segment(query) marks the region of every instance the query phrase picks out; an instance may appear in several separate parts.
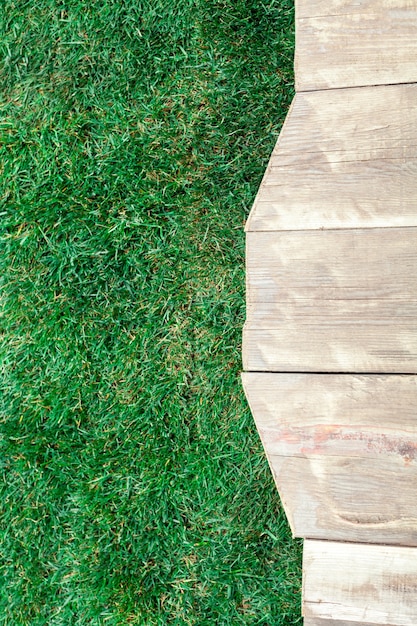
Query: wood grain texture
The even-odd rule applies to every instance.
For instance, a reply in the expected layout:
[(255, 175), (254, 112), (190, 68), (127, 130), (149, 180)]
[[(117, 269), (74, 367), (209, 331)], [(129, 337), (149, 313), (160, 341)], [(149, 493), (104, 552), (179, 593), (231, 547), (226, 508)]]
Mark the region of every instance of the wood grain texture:
[[(303, 626), (377, 626), (374, 621), (373, 625), (369, 622), (353, 622), (344, 620), (336, 619), (323, 619), (311, 617), (306, 617), (303, 622)], [(396, 624), (378, 624), (378, 626), (396, 626)]]
[[(353, 622), (344, 620), (336, 619), (323, 619), (311, 617), (306, 617), (303, 622), (303, 626), (376, 626), (375, 621), (372, 625), (370, 622)], [(396, 624), (378, 624), (378, 626), (396, 626)]]
[(388, 461), (392, 458), (400, 461), (400, 467), (417, 462), (417, 376), (393, 375), (380, 376), (305, 374), (244, 373), (242, 379), (245, 393), (266, 453), (270, 456), (315, 457), (325, 456), (338, 457), (363, 457)]
[(310, 152), (325, 152), (332, 161), (366, 159), (378, 157), (415, 155), (415, 129), (417, 84), (410, 85), (390, 85), (367, 88), (336, 90), (296, 94), (290, 118), (285, 127), (277, 148), (283, 155), (294, 156), (295, 152), (301, 156), (304, 151), (306, 161), (311, 158)]
[(304, 542), (303, 573), (303, 615), (307, 618), (331, 619), (383, 625), (390, 624), (396, 626), (415, 626), (417, 618), (417, 549), (412, 547), (402, 547), (358, 544), (324, 541), (308, 541)]
[(417, 85), (392, 85), (378, 87), (297, 94), (282, 130), (256, 198), (245, 230), (276, 230), (417, 226), (417, 204), (415, 200), (417, 192)]
[(247, 373), (242, 375), (245, 392), (293, 533), (297, 537), (407, 545), (417, 545), (417, 500), (414, 493), (417, 480), (417, 376), (380, 376)]
[(247, 222), (247, 319), (243, 334), (244, 387), (293, 535), (306, 538), (304, 554), (303, 606), (304, 626), (415, 626), (417, 622), (417, 376), (417, 334), (417, 83), (417, 18), (417, 0), (296, 0), (296, 95), (280, 135)]
[(417, 6), (414, 0), (358, 0), (354, 2), (343, 0), (334, 0), (314, 2), (310, 0), (298, 0), (296, 4), (296, 42), (295, 63), (296, 91), (302, 91), (372, 85), (415, 82), (417, 78)]
[(369, 372), (416, 373), (417, 369), (417, 301), (415, 291), (415, 277), (417, 273), (417, 228), (402, 229), (376, 229), (247, 233), (247, 319), (243, 334), (244, 369), (248, 371)]
[(370, 333), (368, 328), (356, 327), (347, 323), (344, 327), (331, 330), (327, 327), (307, 326), (287, 327), (280, 329), (252, 329), (245, 327), (243, 333), (243, 366), (246, 371), (321, 372), (373, 372), (416, 373), (417, 340), (414, 325), (397, 327), (393, 333), (388, 328), (374, 327)]
[(307, 0), (296, 0), (296, 9), (298, 18), (318, 17), (327, 15), (338, 16), (342, 16), (349, 15), (356, 11), (361, 14), (365, 13), (376, 14), (382, 10), (399, 11), (406, 11), (413, 10), (416, 6), (414, 0), (314, 0), (314, 2)]
[(333, 540), (417, 546), (417, 505), (416, 501), (417, 467), (414, 462), (393, 457), (386, 460), (362, 457), (312, 455), (305, 457), (267, 456), (293, 535), (297, 537)]

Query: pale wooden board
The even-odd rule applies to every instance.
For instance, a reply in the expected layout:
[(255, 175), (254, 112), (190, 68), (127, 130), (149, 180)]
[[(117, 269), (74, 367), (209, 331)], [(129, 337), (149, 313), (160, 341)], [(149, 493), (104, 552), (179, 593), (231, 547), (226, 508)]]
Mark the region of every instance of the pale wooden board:
[(242, 373), (242, 381), (247, 399), (266, 453), (270, 456), (315, 457), (320, 456), (363, 457), (388, 461), (392, 458), (400, 460), (400, 467), (417, 461), (417, 376), (393, 375), (357, 375), (253, 373)]
[(246, 230), (283, 230), (333, 228), (386, 227), (417, 226), (417, 85), (393, 85), (389, 86), (297, 94), (291, 108), (268, 166), (246, 226)]
[(303, 615), (308, 618), (316, 618), (349, 621), (382, 625), (415, 626), (417, 622), (417, 548), (359, 544), (324, 541), (308, 541), (304, 542), (303, 571)]
[(314, 0), (314, 2), (307, 0), (296, 0), (295, 4), (298, 18), (304, 18), (330, 15), (335, 16), (342, 16), (349, 15), (356, 11), (361, 14), (366, 13), (374, 14), (378, 13), (382, 10), (388, 10), (391, 12), (413, 10), (416, 6), (415, 0)]
[(285, 510), (294, 536), (302, 537), (410, 545), (417, 545), (417, 499), (415, 495), (417, 480), (417, 376), (380, 376), (244, 373), (241, 379)]
[[(303, 622), (303, 626), (376, 626), (375, 621), (372, 625), (370, 622), (348, 622), (345, 620), (336, 619), (338, 620), (328, 619), (323, 619), (311, 617), (306, 617)], [(382, 626), (398, 626), (395, 624), (383, 624)], [(381, 626), (379, 623), (378, 626)]]
[(353, 160), (367, 160), (375, 158), (404, 158), (415, 156), (417, 131), (415, 124), (417, 117), (417, 84), (410, 85), (393, 85), (354, 89), (347, 89), (297, 94), (290, 112), (290, 118), (285, 124), (274, 153), (278, 152), (290, 162), (290, 157), (309, 163), (314, 152), (314, 159), (321, 156), (321, 161), (328, 160), (333, 162)]
[(243, 366), (246, 371), (348, 372), (373, 372), (416, 373), (417, 339), (414, 325), (403, 326), (392, 329), (382, 327), (364, 328), (347, 324), (343, 328), (331, 329), (327, 327), (307, 326), (286, 326), (281, 329), (252, 329), (245, 327), (243, 333)]
[(256, 203), (256, 214), (250, 225), (251, 230), (281, 230), (362, 227), (380, 227), (417, 226), (417, 159), (398, 158), (333, 162), (323, 161), (319, 157), (315, 163), (308, 164), (302, 163), (286, 166), (272, 166)]
[(248, 371), (365, 372), (417, 373), (417, 301), (416, 296), (417, 254), (417, 228), (403, 229), (376, 229), (247, 233), (247, 319), (243, 334), (243, 349), (244, 369)]
[(417, 5), (415, 0), (359, 0), (355, 2), (335, 0), (313, 2), (309, 0), (296, 0), (296, 42), (295, 65), (296, 89), (300, 91), (359, 86), (415, 82), (417, 78)]
[(292, 457), (267, 455), (272, 473), (293, 534), (297, 537), (373, 543), (389, 543), (395, 545), (417, 545), (417, 503), (416, 499), (417, 467), (415, 462), (393, 457), (381, 459), (361, 457), (312, 455), (304, 457)]

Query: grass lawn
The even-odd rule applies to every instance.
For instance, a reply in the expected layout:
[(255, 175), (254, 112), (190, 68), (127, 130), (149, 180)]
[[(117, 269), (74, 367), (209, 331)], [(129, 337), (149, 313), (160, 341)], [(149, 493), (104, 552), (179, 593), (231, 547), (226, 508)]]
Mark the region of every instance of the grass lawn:
[(293, 94), (293, 0), (134, 0), (5, 0), (0, 10), (0, 152), (1, 397), (2, 449), (0, 624), (9, 626), (142, 625), (300, 625), (300, 543), (292, 541), (241, 386), (241, 331), (245, 316), (244, 223)]

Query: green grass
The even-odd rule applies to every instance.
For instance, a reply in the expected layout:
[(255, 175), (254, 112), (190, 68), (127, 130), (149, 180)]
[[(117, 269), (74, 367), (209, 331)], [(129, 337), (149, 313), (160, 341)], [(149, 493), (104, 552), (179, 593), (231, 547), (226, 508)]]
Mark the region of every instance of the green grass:
[(0, 11), (0, 115), (1, 369), (2, 474), (1, 521), (0, 624), (9, 626), (217, 624), (274, 626), (300, 624), (300, 544), (292, 541), (240, 384), (241, 331), (245, 316), (244, 223), (293, 94), (293, 4), (291, 0), (182, 0), (88, 0), (5, 0)]

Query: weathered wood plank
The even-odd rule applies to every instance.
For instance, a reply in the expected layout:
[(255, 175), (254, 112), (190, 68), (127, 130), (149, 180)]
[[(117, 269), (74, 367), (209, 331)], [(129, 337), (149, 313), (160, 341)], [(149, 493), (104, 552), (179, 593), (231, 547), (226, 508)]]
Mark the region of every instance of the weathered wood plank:
[(360, 457), (312, 455), (304, 457), (267, 456), (292, 532), (295, 537), (388, 544), (417, 546), (417, 504), (416, 500), (417, 466), (415, 462), (393, 457), (386, 459)]
[(330, 15), (335, 16), (340, 16), (351, 15), (354, 11), (362, 14), (367, 13), (374, 15), (385, 11), (394, 12), (394, 16), (399, 11), (408, 11), (413, 10), (416, 6), (414, 0), (316, 0), (313, 2), (306, 0), (296, 0), (297, 17), (302, 18), (326, 16)]
[(417, 228), (402, 229), (378, 229), (247, 233), (247, 318), (243, 335), (244, 369), (248, 371), (386, 372), (399, 373), (417, 373), (417, 302), (415, 294), (415, 277), (417, 273)]
[(274, 160), (256, 204), (256, 215), (251, 223), (251, 230), (278, 230), (365, 227), (396, 227), (417, 225), (417, 209), (415, 200), (417, 192), (417, 160), (400, 158), (360, 161), (320, 162), (287, 166), (274, 166)]
[(286, 456), (309, 457), (324, 456), (363, 457), (388, 461), (392, 458), (400, 459), (400, 467), (417, 461), (417, 376), (393, 375), (380, 376), (257, 373), (242, 373), (242, 381), (249, 405), (266, 452), (270, 456)]
[(290, 114), (273, 153), (300, 158), (303, 162), (311, 159), (311, 152), (327, 154), (321, 160), (329, 158), (333, 161), (348, 160), (366, 160), (372, 158), (415, 156), (415, 141), (417, 134), (415, 123), (417, 112), (417, 84), (408, 85), (390, 85), (353, 89), (344, 89), (321, 92), (301, 93), (296, 95)]
[(417, 545), (417, 500), (414, 493), (417, 480), (417, 376), (381, 376), (245, 373), (242, 377), (245, 391), (293, 533), (297, 537), (407, 545)]
[[(306, 617), (304, 620), (304, 626), (376, 626), (375, 621), (372, 625), (370, 622), (353, 622), (339, 619), (335, 620), (331, 619), (323, 619), (311, 617)], [(378, 626), (398, 626), (395, 624), (378, 624)]]
[(417, 548), (374, 545), (366, 545), (324, 541), (305, 541), (303, 563), (303, 615), (307, 618), (314, 618), (353, 621), (384, 625), (415, 626), (417, 617)]
[[(336, 619), (338, 620), (330, 619), (323, 619), (311, 617), (306, 617), (303, 622), (304, 626), (377, 626), (374, 621), (373, 625), (369, 622), (353, 622), (344, 620)], [(378, 624), (378, 626), (398, 626), (395, 624)]]
[(329, 328), (329, 326), (305, 325), (289, 326), (273, 329), (256, 329), (245, 326), (243, 333), (243, 366), (246, 371), (297, 372), (370, 372), (417, 373), (417, 339), (414, 324), (391, 327), (374, 326), (370, 329), (347, 323), (342, 327)]
[(297, 94), (272, 156), (246, 226), (246, 230), (283, 230), (306, 229), (417, 226), (417, 205), (415, 199), (417, 192), (417, 160), (416, 156), (417, 134), (417, 85), (391, 85), (378, 87)]
[(295, 64), (296, 90), (301, 91), (358, 86), (416, 82), (417, 78), (417, 39), (415, 35), (417, 27), (417, 7), (414, 1), (406, 0), (359, 0), (355, 2), (336, 0), (313, 2), (309, 0), (298, 0), (296, 4), (296, 41)]
[(293, 300), (331, 301), (373, 299), (392, 301), (410, 300), (415, 293), (417, 262), (417, 228), (402, 229), (358, 229), (327, 231), (309, 231), (248, 233), (246, 255), (247, 262), (248, 300), (250, 304), (263, 301), (266, 293), (278, 301), (285, 301), (286, 307)]

